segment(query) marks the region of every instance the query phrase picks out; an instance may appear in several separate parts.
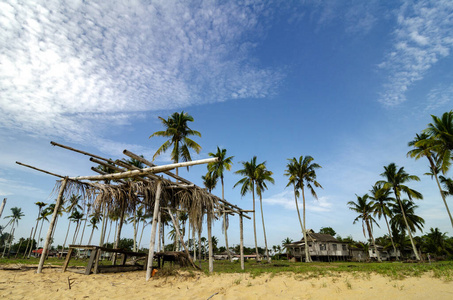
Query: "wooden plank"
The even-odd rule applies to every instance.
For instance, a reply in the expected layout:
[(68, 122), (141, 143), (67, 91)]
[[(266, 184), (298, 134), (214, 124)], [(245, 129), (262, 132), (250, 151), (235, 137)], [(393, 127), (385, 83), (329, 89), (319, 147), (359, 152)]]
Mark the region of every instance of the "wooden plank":
[(91, 251), (90, 258), (87, 265), (85, 273), (85, 275), (89, 275), (93, 266), (94, 261), (97, 255), (97, 249), (92, 249)]
[(101, 252), (102, 250), (98, 248), (96, 251), (95, 261), (93, 273), (96, 274), (98, 273), (99, 269), (99, 261), (101, 254)]
[(121, 260), (121, 265), (125, 265), (127, 258), (127, 254), (123, 254), (122, 261)]
[[(68, 266), (69, 262), (70, 261), (73, 249), (71, 248), (69, 248), (64, 264), (62, 270), (62, 272), (65, 272)], [(63, 251), (62, 252), (63, 254)]]

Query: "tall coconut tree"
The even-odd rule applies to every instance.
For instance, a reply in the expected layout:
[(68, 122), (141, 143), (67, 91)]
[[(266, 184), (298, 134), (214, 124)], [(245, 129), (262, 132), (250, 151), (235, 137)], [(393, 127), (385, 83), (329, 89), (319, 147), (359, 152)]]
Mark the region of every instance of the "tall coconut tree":
[(451, 164), (453, 145), (453, 109), (452, 111), (444, 113), (441, 118), (431, 115), (433, 122), (428, 124), (428, 127), (423, 131), (431, 137), (430, 139), (421, 140), (416, 142), (415, 147), (427, 147), (437, 154), (440, 160), (442, 173), (445, 174), (449, 168)]
[(263, 191), (267, 189), (266, 181), (271, 183), (274, 184), (274, 180), (272, 177), (272, 172), (266, 169), (266, 165), (265, 167), (266, 162), (263, 162), (257, 170), (256, 179), (256, 192), (260, 199), (260, 207), (262, 219), (262, 223), (264, 236), (265, 246), (265, 254), (268, 262), (270, 262), (270, 259), (267, 244), (267, 240), (265, 226), (263, 209), (262, 200), (262, 195)]
[[(205, 176), (202, 176), (204, 186), (205, 186), (210, 193), (212, 192), (212, 191), (215, 187), (217, 185), (218, 177), (213, 173), (208, 172)], [(200, 262), (200, 269), (201, 267), (201, 247), (202, 243), (201, 230), (201, 226), (202, 220), (199, 221), (198, 232), (198, 242)], [(210, 226), (209, 221), (210, 223), (210, 218), (211, 217), (207, 216), (208, 230), (208, 236), (211, 237)], [(208, 240), (209, 244), (209, 248), (212, 249), (212, 238)], [(212, 271), (211, 261), (209, 264), (209, 271)]]
[(37, 219), (41, 221), (41, 224), (38, 236), (38, 241), (37, 246), (39, 246), (39, 243), (41, 235), (42, 229), (44, 222), (45, 221), (49, 222), (48, 218), (47, 217), (52, 214), (52, 211), (47, 210), (49, 209), (46, 209), (42, 210), (39, 218)]
[(371, 193), (370, 198), (375, 202), (372, 208), (373, 212), (374, 210), (373, 215), (378, 217), (379, 220), (383, 216), (385, 220), (389, 234), (390, 239), (393, 247), (396, 258), (398, 261), (398, 255), (392, 235), (387, 217), (393, 217), (388, 203), (393, 203), (395, 199), (390, 196), (391, 192), (389, 188), (383, 188), (383, 183), (376, 183), (369, 192)]
[[(31, 242), (35, 239), (40, 219), (39, 220), (41, 213), (42, 209), (47, 205), (47, 203), (41, 202), (37, 202), (34, 204), (38, 206), (38, 215), (36, 220), (36, 224), (33, 235)], [(31, 247), (29, 252), (28, 257), (30, 257), (32, 249), (32, 247)], [(37, 244), (38, 246), (38, 243)], [(27, 246), (28, 248), (28, 245)]]
[(381, 262), (380, 254), (379, 254), (372, 231), (372, 227), (374, 222), (377, 226), (379, 226), (375, 220), (372, 215), (374, 213), (373, 206), (373, 201), (368, 201), (370, 195), (366, 194), (361, 197), (356, 194), (357, 202), (351, 201), (347, 203), (350, 209), (358, 213), (358, 216), (354, 219), (353, 224), (360, 220), (362, 221), (362, 225), (364, 237), (366, 238), (366, 231), (368, 231), (368, 236), (371, 240), (373, 244), (377, 257), (378, 261)]
[[(11, 210), (11, 215), (5, 217), (5, 219), (10, 219), (7, 224), (6, 226), (12, 225), (11, 226), (11, 228), (9, 236), (10, 236), (9, 245), (9, 249), (11, 246), (11, 244), (13, 240), (13, 234), (12, 234), (16, 225), (18, 226), (19, 222), (19, 221), (24, 215), (24, 214), (21, 209), (22, 208), (16, 207), (12, 207)], [(5, 255), (6, 245), (5, 247), (2, 256), (3, 258)]]
[[(432, 173), (432, 175), (435, 179), (440, 193), (450, 220), (452, 226), (453, 228), (453, 219), (440, 184), (437, 171), (438, 167), (436, 161), (438, 159), (436, 154), (431, 150), (437, 148), (432, 146), (436, 144), (431, 141), (427, 141), (431, 138), (427, 133), (416, 134), (415, 139), (409, 142), (408, 145), (414, 148), (408, 152), (406, 156), (414, 158), (417, 160), (422, 157), (426, 157), (428, 159)], [(444, 165), (441, 162), (440, 165)]]
[(282, 241), (282, 245), (284, 249), (285, 247), (286, 251), (287, 259), (289, 259), (289, 249), (288, 245), (292, 243), (294, 241), (290, 238), (288, 237), (283, 240)]
[[(394, 228), (400, 231), (404, 238), (406, 230), (410, 238), (412, 235), (412, 233), (415, 233), (417, 229), (422, 231), (424, 222), (424, 219), (419, 216), (415, 214), (415, 209), (419, 207), (412, 201), (407, 199), (402, 199), (400, 205), (396, 204), (392, 206), (392, 217), (390, 221), (390, 225)], [(418, 257), (418, 252), (415, 247), (415, 243), (411, 240), (414, 244), (413, 245), (413, 250), (416, 257)]]
[(74, 210), (70, 217), (69, 218), (72, 222), (76, 223), (76, 227), (74, 231), (74, 234), (72, 243), (75, 244), (75, 243), (78, 233), (80, 225), (80, 223), (84, 216), (85, 215), (77, 210)]
[(286, 176), (289, 176), (289, 184), (293, 184), (295, 189), (296, 207), (298, 211), (299, 220), (300, 220), (300, 216), (297, 203), (297, 193), (296, 192), (299, 188), (302, 194), (303, 204), (303, 223), (302, 230), (304, 238), (305, 244), (305, 262), (311, 262), (311, 258), (309, 252), (308, 242), (306, 230), (307, 230), (306, 219), (306, 210), (305, 191), (305, 187), (309, 190), (314, 198), (317, 199), (317, 195), (315, 191), (314, 187), (323, 188), (317, 181), (316, 170), (322, 167), (318, 164), (313, 162), (314, 158), (310, 156), (300, 156), (299, 159), (293, 158), (289, 160), (289, 164), (287, 165)]
[[(156, 136), (170, 138), (161, 145), (153, 156), (153, 160), (158, 156), (166, 151), (172, 146), (171, 159), (176, 163), (183, 161), (191, 161), (190, 149), (194, 150), (198, 154), (201, 150), (201, 146), (190, 138), (192, 136), (196, 136), (201, 137), (200, 132), (190, 129), (187, 122), (193, 122), (194, 120), (192, 116), (183, 111), (180, 113), (176, 112), (166, 119), (159, 117), (165, 129), (166, 130), (154, 132), (149, 138)], [(176, 175), (178, 175), (178, 170), (176, 167)]]
[(402, 204), (401, 197), (402, 193), (405, 193), (409, 198), (409, 200), (416, 199), (423, 199), (422, 194), (415, 190), (410, 188), (404, 184), (408, 182), (413, 181), (420, 181), (419, 177), (409, 174), (404, 170), (404, 166), (398, 169), (395, 163), (390, 163), (388, 166), (384, 166), (384, 172), (380, 175), (387, 180), (377, 182), (383, 184), (384, 188), (392, 189), (397, 203), (400, 207), (405, 224), (411, 243), (414, 252), (417, 260), (420, 260), (412, 235), (403, 207), (403, 202)]
[[(225, 170), (230, 172), (232, 165), (232, 161), (234, 156), (226, 156), (226, 149), (221, 149), (217, 146), (217, 153), (209, 153), (208, 155), (212, 157), (218, 158), (218, 161), (214, 163), (209, 163), (207, 166), (209, 172), (213, 173), (220, 178), (221, 183), (222, 187), (222, 200), (224, 200), (224, 174)], [(227, 229), (228, 231), (228, 215), (223, 211), (223, 229), (225, 237), (226, 250), (227, 252), (228, 258), (231, 262), (232, 260), (231, 254), (229, 250)]]
[(255, 206), (255, 189), (257, 174), (257, 169), (260, 168), (260, 164), (257, 164), (257, 157), (255, 156), (248, 162), (242, 162), (243, 169), (237, 171), (234, 173), (240, 175), (244, 177), (238, 181), (234, 186), (235, 187), (241, 184), (241, 196), (245, 196), (248, 192), (252, 192), (253, 208), (253, 215), (254, 235), (256, 255), (257, 260), (259, 259), (259, 255), (257, 243), (256, 227)]
[(90, 223), (91, 224), (87, 225), (92, 227), (92, 229), (88, 243), (89, 246), (91, 243), (92, 238), (94, 231), (94, 230), (98, 228), (97, 224), (101, 221), (102, 217), (102, 213), (100, 211), (96, 211), (90, 215)]

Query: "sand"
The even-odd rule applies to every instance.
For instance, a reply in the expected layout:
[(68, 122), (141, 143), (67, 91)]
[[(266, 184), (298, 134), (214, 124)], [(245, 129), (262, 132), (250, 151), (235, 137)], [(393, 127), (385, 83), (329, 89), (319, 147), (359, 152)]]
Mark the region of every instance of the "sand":
[[(273, 276), (268, 274), (253, 278), (248, 274), (216, 274), (209, 276), (199, 273), (182, 273), (178, 275), (158, 278), (153, 278), (149, 281), (145, 282), (145, 272), (141, 271), (110, 274), (83, 275), (71, 272), (62, 273), (60, 269), (51, 269), (45, 268), (42, 274), (35, 274), (36, 270), (16, 271), (0, 270), (0, 298), (7, 299), (209, 299), (215, 300), (224, 299), (379, 299), (453, 299), (453, 283), (434, 278), (428, 273), (420, 277), (414, 277), (397, 280), (379, 275), (367, 275), (363, 273), (340, 273), (334, 276), (315, 278), (303, 278), (304, 276), (291, 273), (280, 274)], [(72, 283), (69, 289), (68, 278)]]

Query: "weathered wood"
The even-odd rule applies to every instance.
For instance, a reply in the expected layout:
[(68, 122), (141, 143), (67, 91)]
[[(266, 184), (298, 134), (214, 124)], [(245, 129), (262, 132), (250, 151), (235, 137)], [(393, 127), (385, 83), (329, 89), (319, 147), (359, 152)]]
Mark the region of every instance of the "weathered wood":
[(91, 250), (90, 257), (86, 268), (85, 275), (89, 275), (93, 266), (94, 261), (97, 255), (97, 247), (92, 247)]
[(243, 237), (243, 214), (241, 214), (239, 215), (240, 221), (240, 255), (241, 269), (243, 270), (245, 269), (244, 262), (244, 254)]
[(154, 254), (155, 240), (156, 234), (157, 220), (159, 211), (159, 207), (162, 181), (158, 181), (158, 182), (155, 199), (155, 203), (154, 207), (152, 223), (151, 236), (149, 250), (146, 277), (147, 282), (151, 277), (152, 269)]
[(83, 154), (84, 155), (89, 156), (103, 160), (109, 162), (114, 162), (110, 159), (109, 159), (96, 155), (80, 150), (67, 146), (51, 141), (50, 144), (54, 146), (56, 146), (69, 150), (79, 153)]
[[(69, 262), (70, 261), (73, 249), (69, 247), (68, 252), (66, 256), (65, 261), (62, 268), (62, 272), (65, 272), (68, 266)], [(63, 248), (62, 255), (64, 250)]]
[(115, 273), (119, 272), (136, 271), (142, 270), (144, 268), (140, 265), (118, 265), (114, 266), (103, 266), (99, 267), (98, 273)]
[(64, 176), (47, 171), (46, 171), (42, 169), (37, 168), (30, 165), (24, 164), (20, 162), (16, 161), (16, 164), (33, 169), (47, 174), (61, 178), (65, 178), (65, 176)]
[(137, 170), (128, 171), (124, 172), (104, 175), (82, 176), (72, 177), (68, 179), (75, 180), (97, 180), (116, 179), (120, 179), (133, 177), (146, 175), (150, 173), (157, 173), (172, 169), (181, 167), (185, 167), (202, 164), (206, 164), (218, 161), (218, 158), (208, 158), (210, 159), (205, 159), (193, 161), (178, 163), (171, 164), (162, 166), (153, 167)]
[(209, 253), (209, 259), (208, 257), (209, 265), (209, 271), (211, 274), (214, 270), (213, 269), (213, 261), (212, 236), (212, 229), (211, 215), (208, 211), (207, 213), (207, 227), (208, 235)]
[(38, 267), (37, 273), (41, 273), (47, 253), (50, 242), (51, 237), (56, 219), (61, 206), (63, 201), (63, 194), (66, 187), (66, 185), (68, 181), (68, 177), (65, 177), (61, 185), (52, 217), (49, 227), (44, 245), (43, 250)]
[(101, 257), (102, 250), (99, 247), (96, 251), (95, 256), (95, 260), (93, 272), (94, 274), (98, 274), (99, 268), (99, 261)]

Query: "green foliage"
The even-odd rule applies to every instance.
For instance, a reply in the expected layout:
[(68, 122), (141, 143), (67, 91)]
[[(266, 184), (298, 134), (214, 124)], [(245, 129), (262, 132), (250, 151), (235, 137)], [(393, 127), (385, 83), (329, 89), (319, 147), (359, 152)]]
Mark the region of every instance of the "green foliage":
[(328, 234), (334, 237), (336, 235), (336, 231), (330, 227), (322, 227), (319, 231), (319, 233), (324, 234)]

